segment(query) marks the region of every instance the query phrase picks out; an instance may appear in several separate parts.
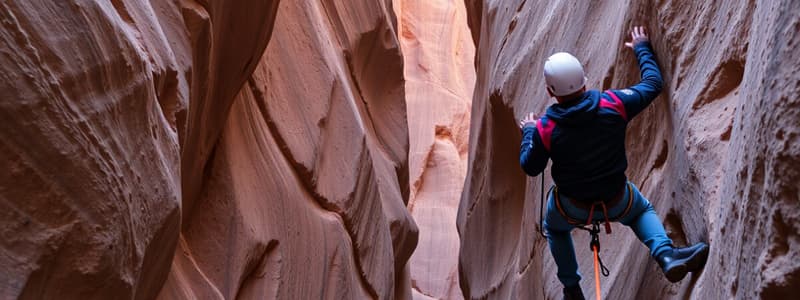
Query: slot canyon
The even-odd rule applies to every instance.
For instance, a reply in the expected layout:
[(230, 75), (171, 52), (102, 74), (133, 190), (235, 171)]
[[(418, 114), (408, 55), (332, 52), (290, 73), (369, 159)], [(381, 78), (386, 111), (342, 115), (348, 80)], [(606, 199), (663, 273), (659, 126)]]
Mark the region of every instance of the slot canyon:
[[(562, 299), (562, 289), (546, 240), (540, 234), (540, 194), (553, 184), (549, 168), (539, 177), (527, 177), (520, 167), (520, 119), (530, 112), (540, 117), (554, 101), (546, 92), (542, 69), (546, 58), (557, 51), (570, 51), (584, 63), (588, 89), (623, 88), (637, 83), (640, 75), (634, 52), (624, 47), (633, 25), (646, 25), (665, 84), (659, 97), (626, 127), (627, 177), (649, 198), (677, 247), (707, 241), (711, 250), (704, 269), (672, 284), (631, 231), (615, 222), (612, 235), (601, 234), (601, 256), (611, 272), (599, 289), (604, 299), (790, 299), (800, 284), (800, 36), (800, 0), (744, 0), (722, 1), (670, 0), (549, 1), (515, 0), (5, 0), (0, 1), (0, 158), (4, 171), (0, 178), (0, 299)], [(586, 296), (596, 294), (588, 234), (578, 229), (572, 232)]]

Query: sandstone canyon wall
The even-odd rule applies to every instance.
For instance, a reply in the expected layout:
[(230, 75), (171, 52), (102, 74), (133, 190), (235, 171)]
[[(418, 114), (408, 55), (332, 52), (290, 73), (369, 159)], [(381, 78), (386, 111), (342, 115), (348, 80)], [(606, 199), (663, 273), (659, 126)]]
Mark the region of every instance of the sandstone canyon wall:
[(405, 208), (408, 191), (407, 159), (408, 139), (405, 114), (402, 59), (395, 31), (395, 22), (390, 4), (373, 1), (282, 1), (279, 6), (272, 38), (263, 55), (250, 57), (257, 66), (233, 100), (232, 107), (220, 127), (220, 138), (213, 145), (204, 167), (196, 169), (200, 175), (193, 210), (184, 214), (181, 241), (170, 276), (161, 294), (162, 298), (198, 297), (307, 299), (324, 297), (348, 299), (400, 297), (409, 291), (402, 283), (404, 267), (416, 244), (416, 226)]
[(405, 265), (417, 242), (417, 227), (405, 207), (408, 197), (408, 139), (402, 57), (396, 31), (397, 22), (390, 1), (168, 1), (3, 1), (0, 5), (2, 53), (0, 57), (0, 102), (3, 173), (1, 183), (0, 298), (199, 299), (226, 298), (347, 299), (412, 297)]
[[(636, 83), (639, 75), (633, 54), (622, 46), (633, 25), (647, 25), (665, 80), (665, 90), (647, 110), (629, 125), (627, 140), (630, 178), (650, 199), (678, 245), (707, 240), (712, 248), (705, 270), (673, 285), (665, 280), (655, 262), (631, 232), (615, 223), (613, 236), (600, 235), (604, 245), (601, 255), (613, 274), (603, 280), (602, 294), (609, 299), (789, 299), (800, 282), (800, 119), (800, 77), (796, 72), (800, 58), (800, 1), (532, 1), (522, 0), (500, 1), (466, 0), (476, 51), (477, 80), (472, 109), (468, 173), (458, 213), (460, 239), (460, 284), (466, 298), (517, 299), (560, 299), (561, 287), (545, 240), (538, 236), (539, 178), (526, 178), (517, 162), (520, 137), (515, 121), (530, 111), (541, 114), (550, 103), (543, 85), (542, 66), (545, 58), (556, 51), (570, 51), (585, 63), (591, 89), (621, 88)], [(584, 294), (593, 295), (592, 263), (585, 232), (573, 233), (582, 273)]]
[(192, 57), (189, 34), (185, 28), (180, 6), (175, 3), (156, 1), (3, 1), (0, 5), (0, 52), (0, 159), (4, 170), (0, 178), (0, 270), (0, 299), (108, 298), (154, 298), (159, 291), (167, 274), (180, 227), (181, 191), (179, 134), (185, 127), (185, 114), (190, 95)]
[(415, 299), (461, 299), (461, 292), (458, 283), (458, 254), (459, 241), (455, 226), (456, 214), (466, 171), (470, 109), (475, 78), (473, 63), (474, 47), (467, 24), (465, 7), (463, 0), (401, 0), (393, 2), (399, 19), (398, 28), (405, 64), (405, 84), (409, 134), (410, 198), (407, 206), (419, 227), (419, 242), (409, 263), (411, 282)]
[[(800, 280), (800, 77), (796, 73), (800, 59), (800, 2), (789, 0), (686, 1), (368, 0), (148, 0), (0, 1), (0, 160), (5, 170), (0, 176), (0, 299), (319, 299), (473, 299), (560, 299), (560, 288), (545, 241), (538, 236), (539, 178), (526, 178), (518, 166), (519, 133), (515, 121), (529, 111), (542, 113), (549, 102), (542, 87), (541, 64), (549, 54), (564, 49), (584, 60), (592, 88), (622, 87), (636, 82), (638, 74), (632, 53), (621, 46), (632, 24), (648, 25), (665, 80), (665, 92), (628, 128), (629, 177), (649, 196), (677, 244), (709, 241), (712, 250), (706, 270), (676, 284), (669, 284), (631, 232), (615, 224), (613, 237), (603, 237), (603, 256), (613, 275), (603, 279), (603, 295), (611, 299), (787, 299)], [(581, 232), (574, 235), (583, 274), (591, 274), (587, 236)], [(584, 293), (592, 294), (592, 278), (584, 278)]]

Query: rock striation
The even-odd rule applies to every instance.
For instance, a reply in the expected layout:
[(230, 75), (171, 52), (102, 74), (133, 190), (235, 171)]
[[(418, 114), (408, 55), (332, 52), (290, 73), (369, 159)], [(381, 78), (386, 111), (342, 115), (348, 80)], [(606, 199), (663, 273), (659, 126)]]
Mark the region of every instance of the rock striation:
[(415, 299), (458, 299), (462, 297), (458, 282), (458, 254), (459, 241), (455, 224), (457, 210), (466, 171), (470, 109), (475, 78), (473, 62), (474, 48), (467, 24), (464, 2), (460, 0), (405, 0), (393, 2), (399, 19), (398, 28), (405, 63), (404, 71), (410, 147), (409, 156), (411, 190), (408, 207), (419, 228), (419, 243), (410, 261), (411, 282)]
[(192, 57), (189, 34), (185, 28), (180, 4), (168, 1), (4, 1), (0, 5), (0, 111), (0, 163), (4, 168), (0, 180), (0, 299), (45, 299), (125, 298), (152, 299), (157, 295), (167, 276), (180, 229), (181, 207), (181, 151), (179, 141), (190, 99)]
[[(642, 1), (326, 0), (315, 1), (269, 0), (113, 0), (13, 1), (0, 1), (0, 161), (5, 169), (0, 180), (0, 299), (548, 299), (561, 297), (554, 264), (538, 231), (540, 178), (527, 178), (518, 166), (519, 132), (516, 121), (528, 112), (542, 113), (550, 103), (542, 83), (542, 60), (555, 51), (570, 51), (585, 62), (591, 89), (621, 88), (637, 82), (638, 70), (631, 51), (622, 46), (632, 25), (647, 25), (666, 81), (662, 95), (628, 127), (629, 178), (650, 198), (678, 246), (705, 240), (712, 248), (706, 269), (676, 284), (668, 283), (632, 233), (616, 224), (613, 236), (603, 236), (603, 257), (613, 275), (603, 279), (602, 294), (608, 299), (790, 299), (800, 280), (800, 77), (796, 72), (800, 58), (800, 2), (788, 0), (687, 1), (683, 0)], [(574, 233), (582, 273), (592, 274), (586, 234)], [(582, 282), (586, 295), (594, 293), (591, 277)]]
[[(469, 166), (458, 215), (460, 238), (460, 284), (466, 298), (517, 299), (560, 298), (561, 289), (545, 240), (538, 236), (540, 178), (526, 178), (517, 163), (520, 135), (515, 122), (530, 111), (541, 114), (551, 102), (543, 85), (542, 67), (545, 57), (557, 51), (570, 51), (585, 63), (591, 89), (621, 88), (638, 82), (638, 71), (633, 54), (622, 46), (633, 25), (647, 25), (666, 82), (660, 97), (629, 126), (627, 140), (629, 178), (648, 196), (678, 245), (707, 240), (712, 249), (705, 271), (671, 285), (632, 233), (618, 224), (612, 236), (600, 236), (605, 245), (601, 254), (613, 275), (603, 279), (603, 296), (612, 299), (790, 299), (792, 287), (800, 284), (800, 193), (800, 103), (797, 96), (800, 84), (797, 70), (800, 15), (800, 4), (796, 1), (582, 1), (498, 1), (466, 0), (469, 22), (477, 49), (476, 64), (477, 77), (470, 131)], [(584, 294), (593, 295), (592, 263), (586, 233), (573, 233), (582, 273)]]
[(203, 165), (199, 185), (185, 183), (198, 189), (192, 211), (184, 216), (180, 247), (176, 250), (172, 270), (160, 298), (245, 298), (314, 299), (324, 297), (338, 299), (395, 298), (411, 292), (404, 280), (405, 265), (416, 244), (418, 229), (404, 205), (408, 198), (407, 133), (403, 83), (403, 66), (391, 7), (381, 2), (364, 1), (356, 5), (349, 1), (281, 1), (270, 41), (262, 55), (249, 57), (255, 66), (231, 101), (231, 107), (225, 116), (215, 116), (225, 111), (213, 107), (208, 113), (221, 120), (218, 139), (214, 142)]
[(8, 1), (1, 3), (0, 105), (2, 161), (7, 170), (0, 178), (1, 229), (0, 254), (0, 298), (201, 299), (265, 298), (302, 299), (327, 297), (341, 299), (412, 297), (406, 264), (417, 242), (417, 227), (405, 206), (408, 200), (408, 137), (403, 69), (395, 15), (390, 1), (288, 1), (250, 0), (233, 4), (222, 1), (113, 1)]

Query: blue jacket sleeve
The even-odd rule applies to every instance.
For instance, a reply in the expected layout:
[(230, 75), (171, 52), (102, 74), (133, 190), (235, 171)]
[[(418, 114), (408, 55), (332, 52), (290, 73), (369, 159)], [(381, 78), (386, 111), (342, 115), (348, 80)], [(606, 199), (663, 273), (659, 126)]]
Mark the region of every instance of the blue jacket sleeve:
[(633, 119), (637, 115), (641, 112), (658, 96), (662, 88), (663, 82), (662, 75), (649, 42), (644, 42), (635, 45), (634, 50), (637, 57), (639, 66), (641, 73), (641, 81), (637, 84), (619, 92), (620, 91), (614, 91), (617, 96), (622, 100), (629, 120)]
[(532, 125), (526, 125), (523, 129), (523, 137), (520, 152), (520, 164), (525, 173), (531, 176), (536, 176), (542, 172), (546, 167), (549, 156), (548, 152), (545, 149), (536, 127)]

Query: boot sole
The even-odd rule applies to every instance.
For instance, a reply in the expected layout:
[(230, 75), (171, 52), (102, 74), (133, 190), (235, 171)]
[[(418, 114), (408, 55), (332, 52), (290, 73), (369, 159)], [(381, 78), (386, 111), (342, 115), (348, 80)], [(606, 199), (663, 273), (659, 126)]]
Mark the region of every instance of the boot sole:
[(705, 246), (695, 253), (689, 257), (685, 259), (677, 261), (675, 265), (664, 273), (668, 280), (673, 283), (677, 282), (681, 280), (686, 276), (688, 272), (694, 272), (702, 268), (706, 261), (707, 257), (709, 253), (709, 247)]
[(685, 263), (681, 263), (681, 264), (676, 265), (666, 271), (665, 275), (668, 280), (673, 283), (677, 282), (681, 280), (685, 277), (688, 272), (687, 267)]
[(687, 272), (695, 272), (703, 268), (709, 254), (709, 246), (706, 245), (702, 248), (694, 255), (690, 257), (687, 263)]

